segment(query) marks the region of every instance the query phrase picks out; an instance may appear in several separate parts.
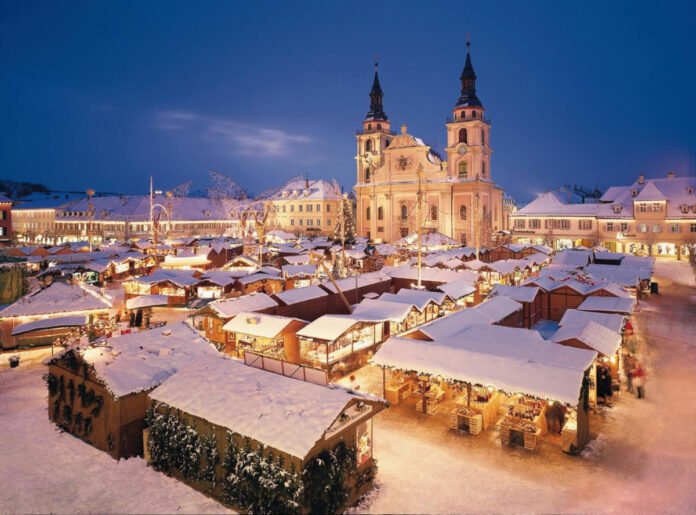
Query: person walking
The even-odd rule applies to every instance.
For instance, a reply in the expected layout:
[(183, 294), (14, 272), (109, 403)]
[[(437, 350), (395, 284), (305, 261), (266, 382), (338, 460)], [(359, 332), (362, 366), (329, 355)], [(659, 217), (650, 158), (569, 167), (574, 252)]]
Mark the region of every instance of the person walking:
[(645, 398), (645, 381), (647, 375), (645, 371), (642, 367), (640, 363), (636, 362), (636, 366), (632, 372), (632, 384), (636, 391), (636, 395), (639, 400)]
[(635, 359), (631, 354), (625, 355), (623, 363), (624, 367), (624, 372), (626, 377), (627, 383), (627, 390), (630, 394), (634, 392), (632, 381), (632, 372), (635, 367)]

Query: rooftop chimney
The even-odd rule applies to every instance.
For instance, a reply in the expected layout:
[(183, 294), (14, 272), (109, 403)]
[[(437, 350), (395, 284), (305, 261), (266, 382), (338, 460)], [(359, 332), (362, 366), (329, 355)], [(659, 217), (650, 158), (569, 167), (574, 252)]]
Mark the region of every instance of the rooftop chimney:
[(645, 178), (644, 174), (640, 174), (638, 180), (638, 184), (644, 184), (645, 180)]
[(675, 177), (676, 176), (675, 172), (671, 171), (670, 170), (667, 174), (667, 178), (671, 179)]

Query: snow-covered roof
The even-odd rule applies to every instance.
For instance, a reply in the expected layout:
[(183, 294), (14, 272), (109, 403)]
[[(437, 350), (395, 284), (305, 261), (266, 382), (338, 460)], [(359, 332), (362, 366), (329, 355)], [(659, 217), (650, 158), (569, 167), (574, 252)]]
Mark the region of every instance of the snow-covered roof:
[(316, 275), (317, 269), (316, 265), (308, 264), (303, 265), (284, 265), (282, 268), (282, 273), (287, 277), (310, 276)]
[(440, 305), (444, 302), (447, 295), (444, 293), (431, 291), (402, 288), (396, 294), (388, 293), (383, 293), (380, 297), (380, 299), (392, 302), (398, 302), (416, 306), (421, 311), (431, 302)]
[(551, 336), (550, 340), (558, 343), (574, 339), (579, 341), (590, 347), (605, 356), (611, 356), (619, 349), (622, 339), (621, 335), (594, 321), (590, 321), (580, 325), (566, 325), (562, 326)]
[(359, 304), (355, 308), (351, 316), (357, 319), (367, 321), (384, 321), (401, 322), (406, 319), (409, 313), (414, 306), (413, 304), (407, 304), (400, 302), (392, 302), (380, 299), (365, 299)]
[(603, 313), (575, 310), (577, 309), (567, 309), (563, 316), (559, 322), (559, 326), (573, 326), (584, 325), (589, 322), (593, 321), (608, 328), (616, 333), (621, 334), (624, 326), (625, 316), (617, 314)]
[(238, 272), (222, 270), (212, 270), (210, 271), (205, 271), (201, 277), (200, 281), (208, 281), (219, 286), (226, 286), (231, 285), (240, 277), (245, 277)]
[(389, 338), (373, 357), (372, 362), (379, 365), (407, 370), (413, 370), (454, 380), (491, 387), (510, 393), (521, 393), (575, 405), (579, 400), (584, 374), (596, 358), (597, 352), (553, 344), (542, 339), (538, 332), (527, 330), (485, 325), (470, 327), (455, 337), (431, 342), (401, 338)]
[(191, 286), (200, 281), (194, 274), (197, 272), (190, 270), (171, 270), (157, 269), (152, 274), (130, 279), (132, 281), (150, 285), (167, 281), (181, 287)]
[(636, 303), (634, 299), (630, 297), (617, 297), (591, 296), (586, 298), (583, 302), (577, 309), (581, 311), (604, 312), (608, 313), (629, 314), (633, 312)]
[(525, 206), (516, 211), (512, 216), (521, 215), (553, 215), (560, 214), (568, 216), (595, 216), (597, 212), (597, 204), (572, 204), (567, 201), (563, 194), (557, 191), (550, 191), (541, 195)]
[(259, 337), (268, 338), (273, 338), (282, 332), (286, 327), (292, 323), (301, 320), (294, 318), (251, 312), (241, 312), (223, 326), (223, 330), (228, 332), (246, 334)]
[(12, 336), (23, 334), (34, 331), (41, 330), (65, 327), (78, 327), (87, 325), (88, 321), (88, 317), (81, 315), (74, 315), (69, 316), (46, 318), (24, 323), (16, 326), (12, 329)]
[(338, 338), (344, 333), (356, 324), (361, 321), (351, 315), (336, 315), (330, 314), (321, 316), (297, 332), (298, 336), (307, 338), (324, 340), (328, 341), (332, 341)]
[(282, 259), (287, 263), (291, 265), (309, 264), (311, 260), (311, 256), (308, 254), (300, 254), (302, 255), (284, 256)]
[(476, 287), (474, 287), (472, 281), (466, 277), (440, 285), (436, 288), (451, 298), (455, 300), (468, 296), (476, 292)]
[(465, 329), (473, 325), (490, 324), (495, 324), (513, 313), (522, 309), (520, 304), (506, 297), (500, 297), (499, 296), (490, 299), (472, 308), (463, 309), (434, 320), (415, 329), (429, 338), (435, 340), (451, 337), (460, 333)]
[[(470, 278), (473, 276), (464, 274), (467, 271), (459, 271), (447, 270), (436, 268), (421, 268), (421, 277), (422, 281), (446, 283), (454, 281), (463, 278)], [(399, 279), (406, 279), (417, 280), (418, 276), (418, 268), (407, 265), (397, 267), (392, 268), (386, 271), (391, 277)], [(468, 282), (472, 283), (476, 280), (471, 280)]]
[(501, 296), (513, 299), (514, 301), (528, 303), (533, 302), (540, 290), (538, 287), (519, 286), (495, 285), (490, 293), (490, 297)]
[(588, 250), (581, 250), (567, 249), (555, 254), (553, 261), (554, 264), (574, 266), (577, 267), (583, 267), (589, 264), (592, 257), (592, 252)]
[[(421, 235), (420, 244), (421, 247), (429, 248), (446, 247), (458, 246), (461, 244), (453, 239), (439, 232), (429, 232)], [(401, 246), (418, 246), (418, 233), (412, 233), (394, 242), (394, 245)]]
[(93, 289), (83, 285), (71, 285), (60, 282), (54, 282), (48, 287), (29, 294), (22, 297), (4, 309), (0, 313), (0, 319), (12, 317), (46, 315), (63, 313), (102, 310), (106, 310), (112, 307), (112, 300)]
[(252, 293), (235, 298), (227, 299), (222, 299), (211, 302), (205, 307), (214, 310), (221, 318), (229, 318), (243, 312), (253, 312), (271, 308), (278, 306), (276, 301), (265, 293)]
[(305, 301), (311, 300), (317, 298), (328, 296), (328, 293), (320, 287), (316, 285), (311, 285), (306, 287), (290, 289), (274, 294), (274, 296), (286, 305), (290, 305)]
[(133, 333), (109, 339), (106, 345), (91, 347), (81, 351), (84, 360), (94, 366), (97, 376), (104, 382), (106, 387), (117, 397), (151, 389), (162, 383), (179, 370), (195, 361), (220, 356), (215, 348), (190, 327), (183, 322), (159, 328)]
[(592, 264), (585, 267), (584, 271), (597, 279), (604, 279), (618, 284), (625, 287), (635, 288), (640, 280), (649, 280), (652, 276), (652, 270), (633, 266)]
[(150, 398), (207, 421), (253, 439), (265, 445), (299, 458), (304, 459), (350, 402), (359, 396), (339, 387), (326, 387), (264, 371), (227, 359), (219, 359), (186, 368), (149, 394)]
[(667, 200), (665, 196), (657, 187), (654, 182), (648, 181), (645, 186), (640, 192), (634, 199), (636, 201), (662, 201)]
[(157, 306), (164, 306), (168, 305), (168, 296), (164, 295), (141, 295), (126, 300), (126, 309), (136, 309)]
[(238, 279), (239, 283), (243, 285), (250, 284), (258, 281), (269, 280), (282, 280), (282, 278), (276, 275), (272, 275), (264, 273), (254, 273)]
[(211, 263), (206, 254), (183, 253), (178, 255), (172, 255), (170, 254), (166, 255), (162, 266), (166, 268), (169, 267), (175, 267), (206, 266)]
[[(391, 280), (391, 277), (381, 272), (374, 272), (357, 275), (358, 276), (349, 277), (336, 281), (342, 291), (347, 291), (379, 283)], [(323, 281), (321, 286), (332, 293), (336, 293), (336, 289), (330, 281)]]
[(309, 180), (307, 181), (303, 178), (286, 183), (282, 188), (270, 198), (275, 201), (289, 200), (287, 201), (300, 200), (339, 200), (342, 198), (340, 186), (335, 180), (330, 181), (321, 179), (319, 180)]

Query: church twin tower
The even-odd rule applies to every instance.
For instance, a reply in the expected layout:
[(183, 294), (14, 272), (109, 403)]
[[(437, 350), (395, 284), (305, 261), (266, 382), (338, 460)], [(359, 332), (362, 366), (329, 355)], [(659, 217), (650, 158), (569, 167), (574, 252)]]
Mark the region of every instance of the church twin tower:
[(467, 57), (461, 76), (461, 94), (446, 125), (447, 135), (446, 160), (420, 139), (409, 134), (405, 125), (401, 127), (400, 134), (393, 133), (383, 105), (383, 95), (376, 63), (373, 84), (370, 93), (370, 108), (357, 135), (357, 180), (356, 189), (358, 232), (377, 241), (394, 241), (416, 230), (414, 217), (409, 215), (414, 207), (418, 182), (417, 169), (420, 164), (423, 168), (423, 189), (428, 206), (425, 224), (431, 229), (468, 244), (488, 244), (496, 232), (506, 228), (502, 190), (491, 182), (489, 134), (490, 124), (485, 116), (485, 110), (476, 93), (476, 75), (471, 61), (470, 48), (467, 42)]

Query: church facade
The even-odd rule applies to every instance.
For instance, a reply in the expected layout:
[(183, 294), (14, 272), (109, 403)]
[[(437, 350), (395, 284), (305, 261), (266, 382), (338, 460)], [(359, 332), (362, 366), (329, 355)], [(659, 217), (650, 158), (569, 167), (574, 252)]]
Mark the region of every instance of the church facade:
[[(493, 244), (510, 227), (509, 216), (515, 205), (492, 180), (491, 169), (490, 123), (476, 92), (476, 77), (468, 47), (466, 61), (461, 77), (461, 94), (446, 125), (447, 144), (444, 157), (409, 132), (404, 124), (398, 134), (393, 132), (383, 105), (383, 93), (376, 68), (370, 98), (370, 108), (357, 135), (357, 150), (356, 157), (357, 179), (354, 189), (356, 196), (356, 217), (358, 233), (377, 242), (392, 242), (417, 231), (419, 217), (424, 231), (436, 231), (470, 246), (485, 246)], [(416, 199), (419, 188), (422, 193), (420, 210)]]

